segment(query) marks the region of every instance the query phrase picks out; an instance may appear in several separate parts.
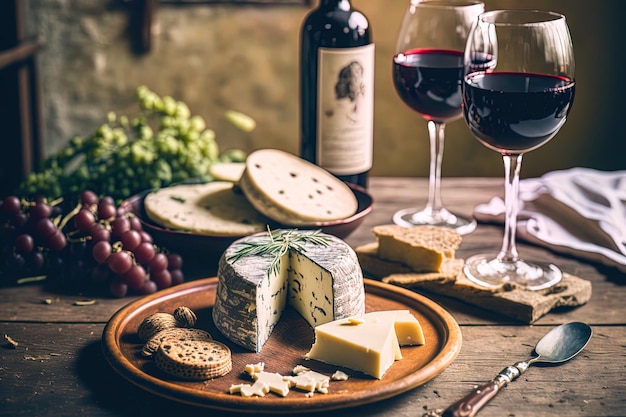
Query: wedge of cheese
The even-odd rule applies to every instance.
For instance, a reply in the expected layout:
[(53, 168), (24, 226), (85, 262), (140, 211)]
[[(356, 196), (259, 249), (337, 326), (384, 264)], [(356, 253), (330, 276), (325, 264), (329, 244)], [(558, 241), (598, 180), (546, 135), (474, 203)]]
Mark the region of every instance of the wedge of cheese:
[(367, 313), (360, 317), (337, 320), (315, 327), (315, 343), (305, 357), (315, 360), (356, 370), (380, 379), (396, 360), (402, 359), (400, 344), (419, 344), (424, 344), (424, 336), (418, 321), (408, 310), (393, 310)]
[(425, 339), (422, 328), (417, 319), (409, 310), (391, 310), (387, 311), (381, 311), (370, 314), (377, 318), (380, 318), (381, 320), (392, 319), (394, 323), (394, 328), (400, 346), (421, 345), (425, 345)]
[(402, 263), (408, 266), (415, 272), (441, 272), (443, 262), (447, 259), (453, 259), (462, 239), (460, 235), (452, 229), (430, 226), (417, 226), (408, 228), (395, 225), (380, 225), (372, 229), (378, 241), (378, 257), (385, 260)]

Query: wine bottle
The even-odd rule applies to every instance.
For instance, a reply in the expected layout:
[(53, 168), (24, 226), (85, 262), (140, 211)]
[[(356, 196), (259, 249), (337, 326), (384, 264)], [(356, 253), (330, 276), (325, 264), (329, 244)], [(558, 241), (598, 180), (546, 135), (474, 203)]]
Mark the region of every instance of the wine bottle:
[(371, 32), (367, 18), (361, 13), (353, 9), (349, 0), (321, 0), (317, 8), (308, 14), (303, 23), (301, 33), (300, 68), (300, 121), (301, 125), (300, 156), (304, 159), (319, 165), (343, 180), (367, 188), (368, 173), (372, 166), (373, 142), (374, 47), (371, 37)]

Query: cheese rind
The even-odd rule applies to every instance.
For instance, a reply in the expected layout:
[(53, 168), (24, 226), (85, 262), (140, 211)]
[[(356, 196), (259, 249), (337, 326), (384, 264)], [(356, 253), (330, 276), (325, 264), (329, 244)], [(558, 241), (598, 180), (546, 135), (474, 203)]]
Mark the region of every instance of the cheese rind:
[[(292, 305), (312, 327), (337, 319), (361, 315), (365, 310), (363, 275), (354, 250), (342, 240), (334, 236), (321, 233), (328, 241), (327, 246), (304, 241), (300, 251), (291, 249), (282, 256), (278, 273), (270, 272), (275, 255), (268, 254), (245, 256), (235, 260), (233, 256), (251, 244), (266, 242), (270, 237), (268, 233), (260, 233), (237, 240), (226, 249), (219, 262), (216, 298), (212, 314), (215, 325), (230, 341), (253, 351), (260, 352), (277, 324), (286, 305)], [(303, 234), (315, 233), (310, 231), (298, 231)]]

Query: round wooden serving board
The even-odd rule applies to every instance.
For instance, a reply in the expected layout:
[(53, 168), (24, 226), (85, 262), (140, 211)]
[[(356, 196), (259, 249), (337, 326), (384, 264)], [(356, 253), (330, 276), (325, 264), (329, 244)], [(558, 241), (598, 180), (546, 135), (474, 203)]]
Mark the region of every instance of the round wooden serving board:
[[(328, 394), (317, 393), (309, 397), (294, 388), (285, 398), (271, 393), (263, 397), (244, 397), (228, 393), (231, 384), (253, 383), (244, 371), (245, 364), (264, 362), (266, 371), (289, 375), (296, 365), (300, 364), (329, 376), (340, 368), (304, 358), (314, 341), (314, 331), (292, 308), (287, 308), (267, 343), (260, 354), (253, 353), (228, 341), (213, 325), (211, 314), (216, 292), (217, 278), (208, 278), (182, 284), (136, 300), (118, 311), (110, 320), (104, 329), (102, 341), (105, 358), (117, 372), (132, 383), (154, 394), (177, 401), (203, 407), (233, 411), (267, 413), (299, 413), (352, 407), (389, 398), (419, 386), (438, 375), (452, 363), (460, 351), (462, 338), (459, 326), (447, 311), (429, 299), (406, 289), (365, 278), (366, 311), (408, 309), (413, 313), (423, 328), (426, 344), (422, 346), (401, 347), (403, 359), (395, 362), (380, 380), (349, 369), (343, 369), (350, 377), (345, 381), (331, 381)], [(198, 315), (196, 327), (209, 331), (215, 339), (226, 343), (232, 350), (233, 370), (226, 376), (202, 382), (179, 381), (160, 372), (151, 360), (141, 356), (142, 345), (136, 333), (138, 326), (144, 317), (156, 312), (173, 312), (177, 306), (188, 306)]]

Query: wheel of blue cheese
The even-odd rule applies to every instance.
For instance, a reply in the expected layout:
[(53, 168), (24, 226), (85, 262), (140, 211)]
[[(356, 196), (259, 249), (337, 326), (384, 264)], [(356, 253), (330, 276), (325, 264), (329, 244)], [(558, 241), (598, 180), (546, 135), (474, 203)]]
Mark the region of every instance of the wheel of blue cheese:
[[(312, 327), (339, 319), (364, 314), (365, 300), (363, 274), (354, 250), (340, 238), (317, 231), (297, 231), (283, 229), (276, 231), (260, 233), (237, 240), (226, 249), (219, 262), (216, 298), (212, 313), (214, 324), (230, 341), (255, 352), (260, 352), (280, 319), (281, 313), (290, 304)], [(289, 239), (288, 249), (277, 257), (277, 253), (259, 253), (259, 248), (267, 248), (272, 241), (279, 246), (284, 243), (284, 239)]]
[(353, 215), (357, 211), (358, 202), (352, 190), (343, 182), (324, 169), (292, 154), (276, 149), (261, 149), (250, 154), (246, 160), (246, 165), (239, 184), (243, 192), (254, 207), (266, 216), (284, 225), (292, 226), (309, 225), (313, 223), (341, 220)]

